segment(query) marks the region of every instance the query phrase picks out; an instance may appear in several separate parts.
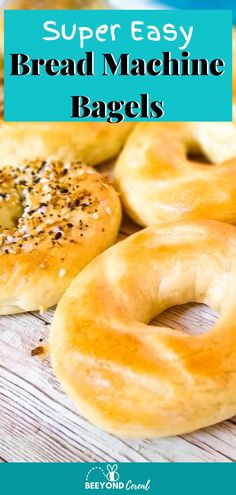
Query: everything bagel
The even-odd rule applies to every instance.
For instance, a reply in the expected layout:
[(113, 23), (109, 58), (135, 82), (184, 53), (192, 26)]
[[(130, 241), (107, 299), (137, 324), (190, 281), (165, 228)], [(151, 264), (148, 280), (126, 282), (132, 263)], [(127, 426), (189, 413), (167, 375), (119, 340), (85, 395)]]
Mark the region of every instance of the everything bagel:
[(11, 164), (16, 165), (31, 157), (31, 161), (47, 158), (47, 160), (77, 161), (78, 160), (84, 161), (88, 165), (96, 165), (117, 155), (124, 143), (134, 124), (124, 123), (114, 126), (101, 122), (75, 122), (53, 123), (6, 123), (2, 121), (0, 124), (0, 163), (3, 165)]
[(57, 303), (64, 291), (78, 272), (92, 259), (115, 241), (121, 218), (120, 203), (116, 193), (103, 177), (92, 169), (80, 163), (45, 162), (30, 162), (21, 167), (3, 167), (0, 171), (0, 308), (0, 314), (10, 314), (47, 308)]
[[(231, 223), (236, 223), (236, 123), (139, 123), (131, 134), (118, 160), (115, 171), (115, 181), (125, 208), (130, 217), (139, 224), (144, 226), (159, 222), (163, 222), (205, 218), (219, 220)], [(203, 153), (209, 163), (201, 163), (202, 158), (198, 158), (198, 153)]]
[[(75, 279), (62, 298), (57, 308), (51, 329), (50, 348), (54, 370), (64, 389), (79, 407), (84, 416), (100, 427), (117, 435), (132, 437), (159, 437), (186, 433), (226, 419), (236, 413), (236, 319), (236, 227), (210, 220), (149, 227), (117, 244), (91, 262)], [(191, 335), (165, 327), (147, 326), (149, 321), (170, 306), (190, 302), (206, 303), (220, 313), (215, 326), (205, 334)]]

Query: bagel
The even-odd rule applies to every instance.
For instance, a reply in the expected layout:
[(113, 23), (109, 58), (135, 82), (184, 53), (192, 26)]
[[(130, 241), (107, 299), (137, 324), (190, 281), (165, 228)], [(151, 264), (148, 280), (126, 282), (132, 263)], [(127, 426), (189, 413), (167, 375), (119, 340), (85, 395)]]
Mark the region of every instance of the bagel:
[[(91, 262), (74, 280), (60, 301), (53, 320), (50, 337), (50, 350), (54, 371), (64, 389), (79, 407), (84, 416), (98, 426), (116, 435), (138, 438), (159, 437), (186, 433), (216, 423), (236, 414), (236, 227), (219, 222), (202, 220), (151, 226), (117, 244)], [(191, 335), (165, 327), (147, 326), (148, 322), (171, 305), (185, 304), (189, 301), (207, 304), (221, 314), (215, 326), (205, 334)]]
[[(126, 210), (129, 215), (134, 221), (143, 226), (160, 222), (207, 218), (236, 224), (236, 123), (162, 123), (139, 123), (131, 134), (117, 162), (115, 170), (115, 182)], [(202, 152), (210, 163), (201, 163), (202, 158), (194, 157)]]
[(106, 2), (103, 0), (43, 0), (5, 0), (6, 9), (21, 10), (53, 10), (51, 9), (58, 10), (67, 10), (88, 9), (92, 9), (103, 8), (106, 6)]
[(53, 161), (59, 160), (66, 161), (75, 161), (80, 160), (86, 162), (87, 165), (97, 165), (104, 161), (112, 158), (118, 154), (132, 128), (133, 124), (127, 123), (118, 124), (113, 126), (108, 123), (84, 122), (46, 123), (6, 123), (2, 121), (0, 124), (0, 161), (1, 165), (16, 165), (26, 160), (30, 157), (32, 161), (46, 158)]
[(114, 189), (108, 184), (103, 177), (92, 169), (80, 163), (45, 162), (29, 162), (20, 167), (5, 167), (0, 170), (0, 308), (0, 314), (9, 314), (44, 309), (56, 304), (71, 281), (86, 264), (115, 241), (121, 218), (120, 202)]

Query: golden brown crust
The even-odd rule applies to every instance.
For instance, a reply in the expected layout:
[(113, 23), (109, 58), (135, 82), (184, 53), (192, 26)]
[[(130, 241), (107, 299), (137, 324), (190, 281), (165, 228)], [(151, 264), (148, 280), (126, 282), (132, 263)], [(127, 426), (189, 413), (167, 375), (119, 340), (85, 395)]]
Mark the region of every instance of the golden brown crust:
[(0, 121), (0, 161), (1, 165), (15, 165), (29, 159), (34, 160), (52, 160), (73, 161), (80, 160), (84, 161), (87, 165), (95, 165), (112, 158), (117, 155), (123, 145), (131, 130), (134, 125), (128, 123), (113, 125), (108, 123), (84, 122), (79, 123), (75, 122), (53, 123), (5, 123)]
[(36, 310), (49, 307), (57, 303), (64, 291), (72, 280), (87, 263), (115, 241), (121, 218), (120, 203), (116, 193), (103, 177), (92, 169), (80, 163), (45, 162), (30, 162), (20, 168), (6, 167), (0, 171), (0, 232), (0, 314), (5, 314)]
[[(236, 230), (234, 226), (212, 221), (200, 221), (150, 227), (117, 244), (90, 263), (72, 283), (58, 305), (51, 329), (50, 348), (54, 370), (64, 389), (77, 404), (83, 414), (95, 424), (114, 434), (131, 437), (155, 437), (182, 434), (228, 418), (236, 413), (236, 325), (235, 321), (236, 309)], [(214, 308), (220, 315), (216, 325), (205, 334), (191, 335), (165, 327), (156, 327), (147, 325), (156, 315), (172, 305), (183, 304), (191, 301), (203, 303)]]
[(27, 10), (48, 10), (52, 9), (67, 10), (86, 9), (103, 8), (106, 6), (106, 2), (102, 0), (41, 0), (7, 0), (6, 3), (5, 9), (11, 9), (18, 10), (16, 9)]
[[(129, 137), (124, 148), (119, 157), (115, 170), (115, 180), (126, 210), (133, 220), (144, 226), (159, 222), (174, 221), (204, 218), (219, 220), (231, 223), (236, 223), (236, 123), (139, 123)], [(189, 157), (189, 153), (203, 153), (210, 163), (203, 163)]]

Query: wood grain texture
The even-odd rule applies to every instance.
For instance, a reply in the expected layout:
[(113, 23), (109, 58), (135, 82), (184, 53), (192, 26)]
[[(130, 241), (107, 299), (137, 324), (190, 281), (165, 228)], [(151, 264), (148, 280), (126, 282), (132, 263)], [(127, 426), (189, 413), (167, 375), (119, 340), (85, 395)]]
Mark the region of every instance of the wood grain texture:
[[(85, 462), (94, 461), (153, 462), (236, 462), (236, 418), (206, 429), (183, 436), (150, 441), (130, 441), (114, 437), (99, 430), (82, 418), (69, 398), (65, 396), (52, 373), (49, 356), (32, 355), (32, 350), (47, 343), (49, 328), (55, 309), (51, 309), (44, 314), (34, 313), (12, 316), (0, 317), (0, 462)], [(194, 333), (206, 332), (216, 321), (217, 315), (206, 306), (190, 304), (182, 307), (172, 308), (156, 318), (152, 323)], [(123, 239), (139, 229), (128, 218), (124, 217), (118, 240)], [(106, 165), (101, 169), (111, 176), (112, 170), (111, 165)]]

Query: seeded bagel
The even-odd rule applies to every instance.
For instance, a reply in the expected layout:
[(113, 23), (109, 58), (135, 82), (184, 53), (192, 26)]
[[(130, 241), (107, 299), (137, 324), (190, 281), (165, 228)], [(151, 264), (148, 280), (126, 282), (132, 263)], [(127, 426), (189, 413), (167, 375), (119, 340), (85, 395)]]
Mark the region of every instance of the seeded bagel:
[(81, 163), (43, 162), (28, 162), (20, 167), (3, 167), (0, 172), (0, 314), (9, 314), (48, 308), (56, 303), (72, 280), (86, 264), (115, 241), (121, 218), (120, 202), (115, 191), (99, 173)]

